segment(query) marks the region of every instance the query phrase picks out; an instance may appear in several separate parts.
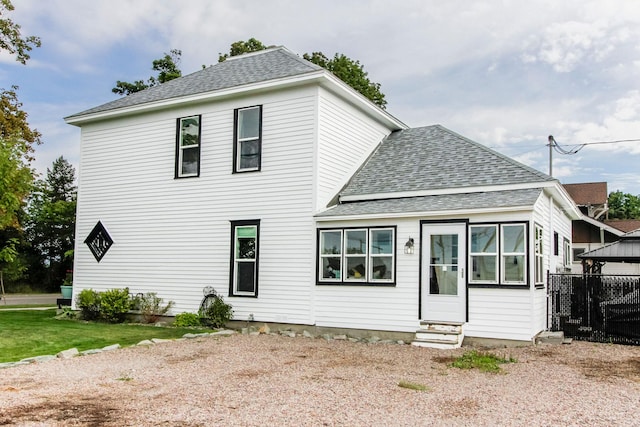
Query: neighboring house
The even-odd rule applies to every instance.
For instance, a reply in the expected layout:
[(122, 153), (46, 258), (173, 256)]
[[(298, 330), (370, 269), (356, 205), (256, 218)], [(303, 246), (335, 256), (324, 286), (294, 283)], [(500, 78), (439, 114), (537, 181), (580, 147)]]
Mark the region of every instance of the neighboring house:
[[(74, 295), (86, 287), (98, 290), (128, 286), (132, 293), (153, 291), (166, 300), (175, 300), (174, 313), (198, 310), (204, 286), (212, 286), (234, 307), (234, 319), (362, 330), (414, 333), (419, 328), (438, 328), (452, 322), (466, 337), (530, 341), (546, 327), (545, 274), (566, 261), (551, 254), (554, 232), (564, 241), (571, 236), (571, 220), (579, 217), (579, 211), (558, 181), (438, 125), (411, 129), (323, 69), (280, 47), (232, 58), (192, 74), (68, 117), (66, 121), (81, 128), (81, 141), (74, 282)], [(438, 342), (422, 334), (422, 341)]]
[[(581, 218), (574, 220), (572, 224), (572, 238), (573, 252), (563, 252), (572, 257), (571, 272), (580, 275), (583, 271), (582, 258), (578, 256), (585, 252), (596, 250), (616, 241), (626, 232), (640, 228), (640, 221), (634, 220), (606, 220), (608, 195), (606, 182), (564, 184), (564, 187), (581, 211)], [(602, 274), (640, 274), (639, 266), (621, 263), (607, 263), (602, 268)], [(554, 236), (554, 253), (559, 252), (561, 243), (555, 241), (558, 237)], [(562, 245), (563, 247), (569, 244), (566, 240)], [(633, 228), (634, 224), (638, 225)]]

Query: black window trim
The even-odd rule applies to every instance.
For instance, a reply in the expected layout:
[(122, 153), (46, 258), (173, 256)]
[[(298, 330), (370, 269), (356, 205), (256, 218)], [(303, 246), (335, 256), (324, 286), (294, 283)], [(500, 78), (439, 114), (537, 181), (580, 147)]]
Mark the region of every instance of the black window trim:
[[(259, 267), (260, 245), (260, 219), (254, 219), (252, 220), (236, 220), (230, 221), (231, 231), (230, 248), (229, 293), (230, 297), (258, 298), (259, 282)], [(235, 229), (240, 226), (256, 226), (256, 241), (255, 274), (255, 289), (253, 294), (241, 293), (236, 293), (235, 288), (234, 276), (235, 270), (235, 246), (236, 234)]]
[[(262, 162), (263, 134), (262, 136), (263, 112), (263, 107), (262, 103), (257, 105), (248, 106), (234, 109), (234, 118), (233, 141), (233, 168), (232, 173), (236, 174), (245, 173), (257, 172), (261, 171)], [(256, 169), (249, 169), (241, 170), (239, 169), (238, 158), (239, 143), (238, 138), (238, 123), (239, 111), (251, 109), (253, 108), (259, 108), (259, 114), (258, 135), (259, 154), (258, 165)]]
[[(316, 286), (356, 287), (360, 287), (364, 286), (369, 287), (395, 287), (397, 280), (397, 260), (398, 256), (397, 235), (397, 225), (392, 225), (368, 226), (364, 225), (362, 226), (334, 227), (318, 228), (316, 234)], [(370, 230), (381, 229), (393, 229), (393, 281), (345, 281), (341, 274), (341, 281), (320, 281), (320, 264), (321, 260), (320, 253), (320, 232), (333, 231), (359, 230), (361, 229), (367, 230), (367, 236), (370, 236)], [(341, 258), (345, 255), (341, 253)], [(368, 252), (367, 259), (370, 255)], [(367, 277), (369, 276), (367, 270)]]
[[(467, 284), (469, 288), (489, 288), (512, 289), (530, 289), (531, 285), (531, 264), (531, 256), (532, 252), (530, 233), (531, 221), (527, 220), (521, 221), (490, 221), (478, 223), (468, 223), (467, 263), (469, 263), (467, 279)], [(498, 283), (492, 283), (471, 282), (469, 278), (471, 274), (470, 254), (471, 236), (471, 232), (470, 228), (474, 226), (487, 226), (494, 225), (497, 227), (498, 239), (498, 273)], [(520, 224), (525, 225), (525, 236), (526, 238), (525, 251), (526, 260), (525, 283), (506, 283), (502, 282), (502, 243), (501, 241), (502, 225), (515, 225)]]
[[(178, 117), (176, 120), (176, 133), (175, 156), (175, 162), (174, 179), (196, 178), (200, 176), (201, 155), (202, 139), (202, 114), (195, 114), (182, 117)], [(181, 151), (180, 143), (181, 121), (184, 119), (192, 117), (198, 117), (198, 155), (197, 170), (196, 174), (192, 175), (181, 175), (180, 172), (181, 168), (180, 161), (180, 149)]]

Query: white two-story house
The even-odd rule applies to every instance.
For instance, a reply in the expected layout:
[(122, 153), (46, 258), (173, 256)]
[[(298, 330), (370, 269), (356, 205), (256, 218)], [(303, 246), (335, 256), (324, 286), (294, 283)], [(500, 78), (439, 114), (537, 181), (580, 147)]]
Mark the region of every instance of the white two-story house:
[(235, 57), (197, 72), (65, 118), (68, 123), (82, 128), (73, 295), (88, 287), (96, 290), (129, 287), (132, 293), (155, 292), (164, 299), (176, 301), (173, 313), (197, 311), (204, 287), (213, 286), (234, 308), (234, 319), (357, 330), (414, 333), (421, 325), (456, 324), (466, 337), (529, 341), (546, 328), (545, 274), (563, 260), (550, 254), (553, 233), (570, 240), (572, 220), (580, 213), (558, 181), (438, 125), (411, 129), (325, 70), (280, 47)]

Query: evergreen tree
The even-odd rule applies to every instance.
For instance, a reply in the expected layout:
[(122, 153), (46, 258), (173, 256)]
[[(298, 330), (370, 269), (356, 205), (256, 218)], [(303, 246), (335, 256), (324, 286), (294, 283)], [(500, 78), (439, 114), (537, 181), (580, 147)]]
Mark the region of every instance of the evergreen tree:
[(74, 243), (76, 201), (75, 170), (66, 159), (60, 157), (54, 161), (51, 169), (47, 168), (47, 176), (44, 181), (40, 180), (36, 184), (36, 190), (32, 195), (29, 205), (27, 227), (27, 238), (31, 246), (32, 259), (30, 264), (32, 269), (30, 276), (32, 283), (42, 282), (48, 291), (57, 291), (65, 276), (67, 270), (71, 270), (73, 266), (72, 254)]

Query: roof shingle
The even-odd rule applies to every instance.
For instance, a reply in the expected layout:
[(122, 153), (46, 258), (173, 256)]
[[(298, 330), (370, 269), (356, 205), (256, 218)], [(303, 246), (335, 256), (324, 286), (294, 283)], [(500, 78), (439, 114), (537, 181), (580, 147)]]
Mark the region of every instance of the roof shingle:
[(321, 71), (323, 68), (301, 58), (284, 47), (277, 47), (253, 53), (230, 58), (225, 61), (193, 73), (118, 99), (67, 117), (71, 118), (154, 102), (236, 87), (244, 85)]
[(407, 129), (394, 132), (385, 139), (364, 165), (354, 176), (339, 195), (343, 196), (438, 190), (442, 189), (545, 182), (555, 180), (549, 176), (455, 133), (439, 125)]

